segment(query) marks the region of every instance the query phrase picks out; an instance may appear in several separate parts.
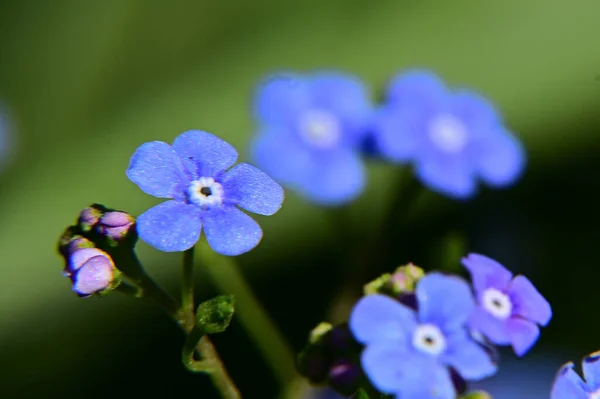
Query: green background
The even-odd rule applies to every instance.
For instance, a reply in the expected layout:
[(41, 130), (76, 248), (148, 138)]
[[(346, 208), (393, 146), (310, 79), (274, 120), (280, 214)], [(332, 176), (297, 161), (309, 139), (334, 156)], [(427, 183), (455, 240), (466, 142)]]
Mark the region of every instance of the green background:
[[(124, 177), (129, 158), (139, 144), (153, 140), (171, 141), (186, 129), (205, 129), (236, 145), (244, 159), (254, 127), (249, 108), (255, 84), (267, 74), (282, 69), (304, 71), (333, 67), (357, 74), (372, 86), (375, 99), (391, 76), (409, 67), (428, 67), (441, 75), (450, 85), (474, 88), (492, 99), (528, 149), (529, 171), (513, 191), (485, 191), (472, 202), (458, 203), (428, 194), (413, 222), (416, 234), (400, 249), (397, 262), (438, 259), (431, 253), (449, 231), (464, 230), (471, 249), (486, 252), (528, 274), (554, 305), (556, 318), (540, 343), (540, 353), (572, 351), (577, 357), (600, 347), (588, 314), (596, 309), (597, 222), (600, 83), (600, 2), (593, 0), (430, 1), (368, 0), (289, 1), (261, 0), (246, 2), (128, 0), (82, 1), (69, 0), (43, 1), (4, 0), (0, 4), (0, 93), (14, 127), (9, 162), (0, 175), (0, 389), (12, 397), (61, 397), (77, 393), (90, 397), (131, 395), (142, 384), (140, 396), (180, 397), (191, 391), (204, 398), (213, 394), (204, 377), (187, 375), (179, 362), (180, 333), (149, 306), (118, 295), (81, 300), (71, 293), (68, 280), (61, 276), (62, 261), (55, 252), (57, 237), (93, 201), (137, 215), (159, 201), (146, 195)], [(257, 250), (239, 259), (244, 272), (297, 351), (310, 328), (326, 315), (327, 302), (336, 294), (345, 266), (326, 249), (331, 237), (324, 212), (289, 193), (284, 208), (275, 216), (259, 219), (266, 236)], [(268, 398), (277, 394), (273, 378), (241, 327), (234, 324), (230, 336), (222, 338), (226, 359), (247, 397), (260, 397), (256, 381), (261, 381)], [(380, 213), (394, 182), (395, 166), (373, 165), (367, 192), (352, 206), (347, 221), (358, 236), (371, 234), (384, 216)], [(140, 243), (140, 255), (151, 273), (170, 289), (176, 289), (180, 258), (175, 254), (162, 254)], [(216, 293), (209, 281), (198, 276), (200, 298)], [(373, 265), (367, 274), (371, 277), (395, 265)], [(318, 284), (323, 294), (311, 293)], [(357, 294), (363, 281), (356, 281)]]

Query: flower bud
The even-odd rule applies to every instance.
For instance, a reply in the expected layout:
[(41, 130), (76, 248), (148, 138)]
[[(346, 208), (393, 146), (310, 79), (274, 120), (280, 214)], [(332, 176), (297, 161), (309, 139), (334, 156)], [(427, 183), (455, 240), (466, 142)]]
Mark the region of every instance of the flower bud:
[(332, 388), (346, 397), (352, 395), (359, 387), (360, 380), (363, 375), (359, 366), (353, 362), (347, 359), (340, 359), (335, 362), (330, 369), (329, 374), (329, 383)]
[(110, 211), (101, 216), (96, 227), (97, 232), (108, 239), (111, 243), (116, 244), (134, 235), (135, 229), (135, 218), (127, 213), (119, 211)]
[(80, 297), (86, 297), (94, 294), (98, 294), (102, 295), (117, 287), (121, 281), (121, 277), (120, 273), (116, 268), (110, 256), (104, 252), (96, 248), (84, 248), (76, 251), (72, 254), (69, 260), (69, 266), (70, 276), (73, 284), (72, 288)]
[(410, 263), (396, 269), (396, 271), (392, 274), (391, 279), (392, 288), (395, 295), (399, 294), (413, 292), (415, 288), (416, 284), (425, 274), (423, 270), (415, 265)]
[(98, 222), (100, 218), (107, 209), (101, 205), (97, 204), (92, 204), (91, 206), (81, 211), (78, 221), (79, 226), (83, 232), (89, 232)]

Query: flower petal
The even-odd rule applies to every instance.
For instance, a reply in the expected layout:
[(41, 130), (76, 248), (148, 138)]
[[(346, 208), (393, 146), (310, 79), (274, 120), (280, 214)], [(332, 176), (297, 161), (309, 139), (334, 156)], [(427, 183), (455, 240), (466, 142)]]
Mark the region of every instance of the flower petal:
[(485, 182), (492, 186), (499, 187), (504, 187), (511, 184), (520, 177), (524, 170), (526, 159), (525, 152), (521, 143), (513, 134), (501, 127), (497, 127), (487, 131), (485, 137), (481, 137), (478, 143), (474, 143), (472, 150), (477, 172)]
[(446, 276), (440, 273), (430, 273), (419, 281), (416, 288), (416, 293), (419, 310), (419, 321), (422, 323), (432, 323), (440, 327), (447, 332), (460, 327), (465, 324), (471, 313), (475, 307), (475, 302), (469, 285), (463, 280), (454, 276)]
[(474, 288), (477, 295), (481, 295), (487, 288), (495, 288), (501, 291), (505, 291), (507, 289), (513, 274), (498, 262), (488, 257), (479, 254), (471, 253), (462, 259), (462, 263), (470, 273)]
[(276, 129), (272, 128), (264, 131), (253, 141), (251, 150), (256, 164), (270, 176), (280, 183), (294, 187), (305, 179), (306, 172), (312, 165), (312, 161), (311, 154), (306, 147), (300, 143), (298, 139), (285, 129), (281, 128)]
[(497, 345), (509, 345), (511, 342), (506, 323), (508, 321), (497, 318), (481, 307), (477, 307), (473, 312), (469, 318), (469, 327), (474, 330), (482, 334), (493, 343)]
[(143, 144), (137, 148), (131, 158), (129, 166), (126, 172), (127, 177), (134, 183), (139, 186), (141, 190), (150, 195), (161, 198), (173, 198), (182, 192), (181, 184), (185, 184), (185, 180), (183, 166), (175, 150), (167, 143), (158, 141), (154, 141)]
[(539, 337), (540, 332), (538, 327), (535, 323), (525, 320), (517, 318), (512, 318), (507, 321), (507, 329), (515, 354), (520, 357), (524, 355), (535, 343)]
[(587, 399), (588, 395), (585, 388), (585, 384), (573, 369), (574, 365), (571, 361), (560, 368), (553, 385), (550, 398), (553, 399)]
[(428, 155), (423, 157), (417, 162), (416, 173), (419, 179), (432, 190), (456, 199), (465, 199), (471, 197), (476, 193), (477, 187), (474, 173), (462, 154), (454, 155), (448, 155), (431, 151)]
[(451, 96), (450, 105), (451, 113), (461, 120), (468, 127), (472, 138), (478, 138), (487, 133), (490, 127), (494, 127), (499, 125), (501, 121), (499, 116), (495, 108), (489, 100), (477, 93), (467, 90), (461, 90), (454, 92)]
[(311, 102), (309, 82), (302, 76), (295, 74), (290, 74), (280, 73), (266, 78), (258, 87), (254, 100), (256, 117), (262, 122), (269, 124), (291, 123), (299, 113), (303, 111), (309, 107)]
[(202, 226), (200, 214), (200, 208), (195, 206), (176, 201), (167, 201), (149, 209), (138, 217), (136, 223), (139, 236), (142, 240), (159, 250), (167, 252), (173, 252), (184, 251), (194, 246), (199, 238)]
[(375, 388), (384, 393), (395, 394), (403, 399), (454, 399), (456, 394), (448, 371), (436, 363), (435, 358), (410, 351), (406, 351), (401, 347), (395, 346), (388, 343), (380, 343), (368, 346), (363, 352), (361, 358), (362, 367)]
[(425, 70), (411, 70), (398, 75), (392, 79), (389, 85), (388, 92), (388, 98), (390, 102), (422, 107), (430, 111), (437, 109), (446, 103), (447, 91), (443, 82), (437, 75)]
[(497, 370), (497, 366), (483, 347), (478, 344), (469, 336), (465, 330), (461, 330), (446, 337), (447, 341), (447, 348), (441, 356), (441, 361), (455, 368), (462, 377), (467, 380), (479, 380), (493, 375)]
[(398, 346), (406, 345), (409, 341), (416, 326), (416, 316), (415, 312), (397, 301), (387, 296), (378, 294), (373, 294), (362, 298), (354, 307), (350, 316), (349, 323), (349, 327), (356, 339), (363, 344), (369, 344), (374, 342), (389, 341), (396, 342)]
[(253, 166), (246, 163), (242, 163), (237, 165), (225, 174), (221, 181), (224, 186), (227, 201), (230, 201), (243, 208), (251, 212), (263, 215), (271, 215), (278, 211), (282, 205), (284, 197), (284, 192), (281, 186), (260, 170)]
[(307, 198), (319, 204), (328, 206), (340, 205), (351, 201), (358, 197), (363, 191), (365, 183), (365, 170), (361, 159), (358, 154), (351, 150), (343, 148), (341, 148), (321, 154), (313, 159), (313, 163), (307, 172), (304, 180), (298, 188)]
[(208, 242), (215, 252), (229, 256), (235, 256), (247, 252), (256, 247), (261, 240), (263, 234), (259, 225), (249, 216), (232, 205), (219, 208), (210, 210), (204, 218), (204, 226), (205, 232)]
[(548, 324), (552, 316), (552, 310), (549, 303), (526, 277), (519, 275), (514, 278), (510, 284), (508, 292), (513, 304), (513, 314), (515, 314), (544, 326)]
[(312, 106), (329, 110), (335, 112), (338, 116), (351, 117), (354, 115), (363, 114), (372, 107), (369, 98), (369, 91), (367, 86), (358, 78), (349, 74), (334, 72), (321, 72), (313, 75), (310, 84)]
[(592, 353), (584, 358), (582, 364), (583, 373), (588, 386), (590, 390), (595, 391), (600, 388), (600, 351)]
[(423, 115), (423, 111), (417, 107), (407, 106), (396, 107), (392, 105), (380, 109), (374, 117), (373, 126), (373, 139), (375, 143), (376, 152), (391, 160), (391, 161), (401, 163), (412, 159), (417, 155), (421, 145), (422, 139), (421, 134), (427, 115)]
[(238, 154), (233, 146), (216, 136), (208, 132), (197, 130), (190, 130), (179, 135), (175, 140), (173, 144), (174, 149), (185, 162), (192, 173), (194, 173), (196, 178), (201, 177), (214, 177), (219, 173), (224, 171), (234, 164), (238, 158)]

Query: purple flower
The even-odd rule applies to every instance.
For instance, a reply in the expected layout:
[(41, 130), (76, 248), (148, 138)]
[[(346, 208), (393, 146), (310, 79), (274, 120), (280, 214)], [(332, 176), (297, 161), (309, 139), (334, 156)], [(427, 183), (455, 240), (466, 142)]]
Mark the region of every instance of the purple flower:
[(137, 218), (137, 230), (140, 238), (157, 249), (169, 252), (187, 250), (195, 245), (203, 228), (209, 244), (216, 252), (230, 256), (242, 254), (254, 248), (262, 239), (262, 230), (254, 220), (237, 207), (262, 215), (272, 215), (280, 209), (284, 196), (283, 189), (267, 175), (249, 164), (241, 163), (227, 171), (237, 160), (239, 153), (229, 144), (208, 132), (191, 130), (179, 135), (172, 145), (158, 141), (146, 143), (140, 146), (133, 155), (126, 175), (145, 192), (156, 197), (172, 199), (147, 210)]
[(437, 76), (430, 72), (417, 70), (402, 74), (393, 79), (388, 90), (388, 102), (380, 111), (375, 123), (373, 140), (378, 153), (394, 162), (414, 164), (418, 178), (431, 189), (455, 198), (466, 198), (476, 194), (477, 179), (481, 179), (489, 185), (499, 187), (510, 185), (518, 178), (524, 168), (525, 158), (521, 144), (503, 125), (500, 117), (492, 105), (483, 97), (473, 92), (465, 90), (450, 92)]
[(254, 141), (252, 151), (258, 165), (282, 184), (294, 189), (305, 198), (322, 205), (338, 205), (355, 199), (363, 190), (365, 182), (365, 170), (358, 151), (373, 111), (367, 90), (363, 83), (355, 77), (339, 73), (317, 73), (311, 76), (282, 75), (271, 78), (259, 88), (255, 101), (255, 114), (260, 126), (258, 135)]
[(375, 387), (383, 393), (394, 394), (401, 399), (454, 399), (456, 394), (448, 367), (452, 367), (466, 380), (478, 380), (496, 373), (496, 367), (484, 349), (472, 339), (465, 327), (465, 323), (476, 305), (468, 284), (459, 278), (445, 276), (439, 273), (431, 273), (420, 280), (416, 288), (418, 313), (388, 296), (376, 294), (369, 295), (360, 300), (353, 310), (350, 319), (350, 327), (357, 340), (366, 345), (362, 358), (363, 369)]
[(65, 268), (64, 275), (71, 278), (73, 285), (72, 290), (82, 297), (86, 297), (96, 293), (100, 294), (116, 287), (120, 282), (120, 274), (116, 268), (111, 257), (106, 253), (96, 248), (82, 248), (74, 251), (68, 259), (67, 267)]
[(135, 218), (125, 212), (117, 211), (109, 211), (99, 218), (96, 228), (99, 234), (106, 237), (115, 242), (123, 241), (130, 234), (130, 230), (134, 232), (133, 227), (135, 224)]
[(533, 345), (539, 337), (539, 329), (538, 324), (544, 326), (548, 324), (552, 316), (552, 311), (550, 305), (527, 278), (520, 275), (513, 278), (513, 274), (498, 262), (485, 256), (471, 253), (461, 261), (470, 272), (479, 305), (472, 315), (469, 323), (472, 328), (487, 337), (493, 343), (499, 345), (511, 345), (518, 356), (524, 355)]
[(574, 365), (571, 361), (560, 368), (558, 373), (551, 392), (551, 399), (596, 399), (600, 398), (600, 352), (595, 352), (584, 358), (582, 365), (583, 373), (585, 377), (585, 383), (581, 378), (573, 369)]

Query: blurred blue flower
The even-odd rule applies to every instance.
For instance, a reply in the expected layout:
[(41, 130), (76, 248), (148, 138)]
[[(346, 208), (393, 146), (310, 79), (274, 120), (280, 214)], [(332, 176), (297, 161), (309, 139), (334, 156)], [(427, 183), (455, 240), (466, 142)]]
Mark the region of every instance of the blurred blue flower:
[(355, 77), (335, 72), (322, 72), (311, 76), (283, 75), (273, 77), (260, 86), (255, 99), (255, 115), (259, 123), (259, 132), (252, 145), (253, 156), (259, 166), (279, 182), (295, 190), (307, 199), (322, 205), (339, 205), (355, 199), (364, 189), (365, 173), (358, 148), (365, 136), (373, 108), (365, 85)]
[(387, 296), (376, 294), (369, 295), (360, 300), (351, 313), (349, 325), (357, 340), (366, 346), (361, 358), (363, 369), (375, 387), (383, 393), (394, 394), (403, 399), (425, 399), (429, 398), (452, 399), (457, 395), (447, 366), (453, 367), (465, 380), (478, 380), (496, 373), (496, 366), (483, 348), (473, 340), (465, 327), (465, 323), (475, 307), (475, 303), (469, 285), (459, 278), (446, 276), (439, 273), (431, 273), (420, 280), (416, 288), (418, 313)]
[(573, 369), (574, 365), (572, 362), (565, 364), (559, 371), (555, 380), (551, 393), (551, 399), (596, 399), (600, 398), (600, 352), (595, 352), (584, 358), (582, 364), (583, 374), (585, 378), (585, 383), (581, 378)]
[(544, 326), (548, 324), (552, 316), (552, 311), (550, 305), (527, 278), (520, 275), (513, 278), (513, 274), (498, 262), (485, 256), (472, 253), (462, 260), (463, 265), (469, 270), (479, 303), (469, 321), (471, 328), (481, 333), (496, 345), (512, 345), (515, 352), (518, 356), (524, 355), (533, 345), (539, 337), (539, 329), (538, 324)]
[(138, 237), (157, 249), (169, 252), (187, 250), (197, 243), (203, 227), (208, 243), (216, 252), (231, 256), (242, 254), (254, 248), (262, 238), (262, 230), (254, 220), (237, 207), (262, 215), (272, 215), (280, 209), (284, 195), (282, 187), (257, 168), (245, 163), (239, 164), (227, 171), (237, 160), (239, 153), (229, 144), (208, 132), (192, 130), (178, 136), (172, 146), (164, 142), (156, 141), (142, 144), (132, 156), (127, 173), (128, 178), (145, 192), (156, 197), (173, 199), (149, 209), (137, 218)]
[(402, 74), (393, 79), (388, 90), (388, 102), (383, 106), (374, 122), (373, 137), (374, 144), (380, 155), (394, 162), (414, 164), (417, 176), (424, 184), (433, 190), (455, 198), (466, 198), (474, 195), (477, 189), (477, 179), (481, 179), (489, 185), (499, 187), (510, 185), (518, 178), (524, 169), (525, 157), (522, 145), (503, 125), (500, 117), (492, 105), (484, 98), (476, 93), (465, 90), (450, 92), (439, 78), (431, 72), (415, 70)]

